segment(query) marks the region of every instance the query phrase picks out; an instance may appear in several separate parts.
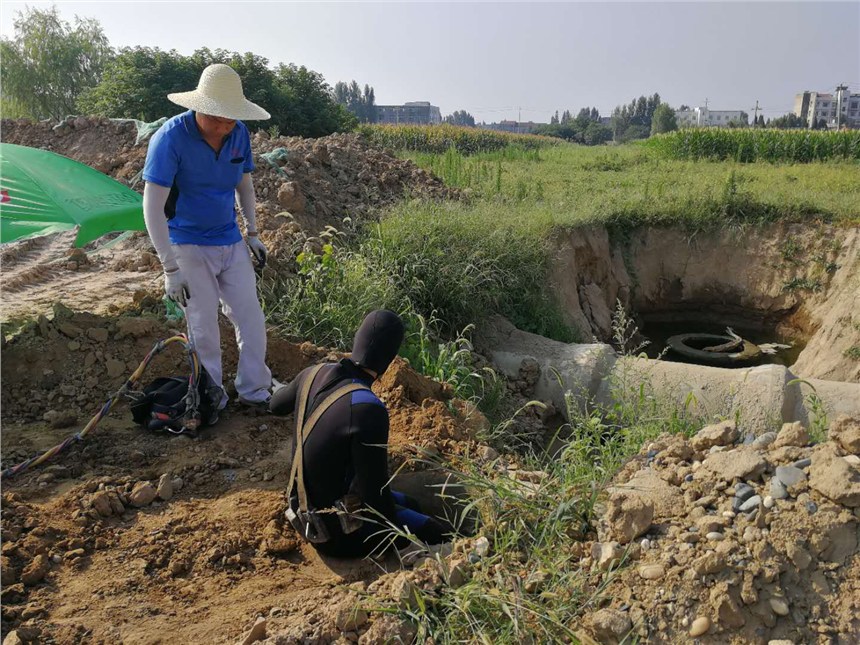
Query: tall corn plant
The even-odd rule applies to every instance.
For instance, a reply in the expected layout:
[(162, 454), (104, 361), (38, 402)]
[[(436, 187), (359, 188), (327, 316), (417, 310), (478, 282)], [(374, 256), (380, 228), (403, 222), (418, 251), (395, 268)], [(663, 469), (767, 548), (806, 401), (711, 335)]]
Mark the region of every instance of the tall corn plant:
[(804, 163), (833, 160), (851, 160), (860, 161), (860, 131), (842, 131), (836, 132), (799, 130), (693, 128), (659, 135), (649, 139), (646, 145), (668, 158), (686, 160), (734, 160), (739, 162)]

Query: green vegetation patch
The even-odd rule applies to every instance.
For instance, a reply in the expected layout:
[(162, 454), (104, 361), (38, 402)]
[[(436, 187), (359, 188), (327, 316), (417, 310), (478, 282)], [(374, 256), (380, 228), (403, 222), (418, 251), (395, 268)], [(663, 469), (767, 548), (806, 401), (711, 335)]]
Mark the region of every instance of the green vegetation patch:
[(761, 161), (779, 163), (783, 162), (804, 163), (833, 160), (860, 160), (860, 131), (820, 131), (747, 128), (733, 129), (711, 128), (689, 128), (652, 137), (645, 144), (667, 158), (689, 160), (734, 160), (738, 162), (752, 162)]
[(431, 126), (409, 125), (363, 125), (358, 128), (358, 132), (373, 143), (395, 150), (443, 154), (452, 147), (459, 153), (467, 155), (498, 151), (512, 145), (531, 150), (557, 146), (560, 140), (549, 137), (530, 135), (520, 135), (490, 130), (444, 124)]

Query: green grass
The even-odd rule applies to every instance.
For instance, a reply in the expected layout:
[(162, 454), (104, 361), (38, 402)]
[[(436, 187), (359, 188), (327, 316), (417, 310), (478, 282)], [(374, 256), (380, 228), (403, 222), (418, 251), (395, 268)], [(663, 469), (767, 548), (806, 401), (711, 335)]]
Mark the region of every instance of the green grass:
[[(546, 227), (602, 224), (632, 227), (643, 225), (682, 225), (696, 230), (745, 223), (818, 220), (860, 222), (860, 164), (852, 161), (804, 164), (741, 164), (723, 161), (670, 161), (644, 146), (586, 147), (565, 144), (538, 151), (528, 156), (514, 153), (509, 160), (501, 153), (465, 156), (452, 151), (439, 155), (410, 152), (403, 155), (439, 175), (446, 183), (469, 190), (474, 197), (472, 209), (494, 211), (497, 221), (533, 227), (534, 219), (543, 222)], [(465, 213), (470, 207), (460, 206)]]
[(536, 486), (525, 486), (506, 475), (467, 458), (448, 468), (470, 495), (470, 511), (479, 513), (479, 532), (490, 540), (490, 554), (468, 565), (468, 581), (459, 588), (444, 584), (436, 590), (418, 591), (413, 607), (371, 607), (383, 611), (395, 612), (416, 625), (420, 642), (430, 637), (437, 643), (472, 642), (576, 642), (573, 627), (578, 618), (600, 607), (604, 588), (616, 572), (612, 570), (599, 575), (581, 568), (578, 543), (593, 536), (596, 505), (620, 467), (646, 443), (663, 433), (692, 435), (705, 422), (684, 410), (666, 409), (644, 390), (627, 387), (620, 381), (613, 384), (616, 403), (610, 408), (579, 409), (568, 392), (568, 423), (559, 429), (552, 453), (537, 447), (518, 456), (519, 469), (544, 473)]
[(748, 128), (738, 129), (706, 128), (688, 128), (649, 138), (646, 145), (668, 158), (685, 159), (734, 160), (740, 162), (787, 162), (804, 163), (833, 160), (860, 160), (860, 131), (821, 131)]

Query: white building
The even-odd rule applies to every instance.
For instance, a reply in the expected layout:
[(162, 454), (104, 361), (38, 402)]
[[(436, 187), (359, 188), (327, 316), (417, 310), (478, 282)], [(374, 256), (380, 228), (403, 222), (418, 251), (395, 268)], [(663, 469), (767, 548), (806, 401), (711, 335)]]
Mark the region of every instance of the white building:
[(746, 112), (740, 111), (712, 110), (706, 107), (698, 107), (690, 110), (679, 110), (675, 111), (676, 122), (679, 128), (686, 127), (727, 127), (731, 122), (740, 123), (744, 125), (748, 124)]
[(407, 102), (403, 105), (375, 105), (377, 123), (388, 124), (417, 124), (422, 125), (442, 123), (440, 108), (422, 100), (415, 102)]
[[(860, 127), (860, 94), (850, 92), (846, 86), (838, 86), (836, 93), (823, 93), (806, 91), (795, 96), (794, 114), (803, 119), (810, 128), (820, 121), (824, 121), (827, 126), (833, 128), (844, 125), (848, 127)], [(841, 112), (841, 116), (837, 117)]]

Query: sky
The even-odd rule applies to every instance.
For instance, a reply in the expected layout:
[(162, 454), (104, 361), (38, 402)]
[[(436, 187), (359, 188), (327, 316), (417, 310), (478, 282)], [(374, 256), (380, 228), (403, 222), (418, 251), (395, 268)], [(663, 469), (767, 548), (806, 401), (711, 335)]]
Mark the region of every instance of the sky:
[[(203, 46), (259, 54), (274, 63), (296, 63), (321, 73), (329, 84), (353, 80), (374, 86), (377, 104), (400, 104), (407, 101), (429, 101), (445, 114), (465, 109), (481, 122), (516, 119), (546, 122), (554, 112), (594, 105), (606, 116), (617, 105), (655, 92), (672, 105), (707, 105), (712, 109), (753, 111), (757, 101), (767, 119), (792, 111), (795, 94), (804, 90), (831, 91), (842, 82), (860, 94), (860, 2), (704, 2), (504, 3), (226, 2), (54, 2), (66, 20), (76, 16), (97, 18), (114, 47), (144, 46), (174, 49), (186, 55)], [(0, 34), (12, 37), (15, 14), (26, 6), (45, 8), (52, 3), (3, 1), (0, 7)]]

